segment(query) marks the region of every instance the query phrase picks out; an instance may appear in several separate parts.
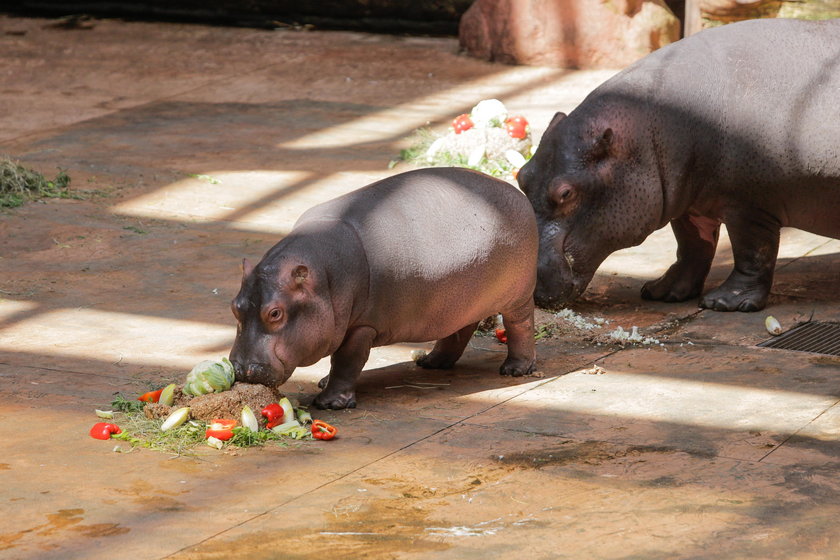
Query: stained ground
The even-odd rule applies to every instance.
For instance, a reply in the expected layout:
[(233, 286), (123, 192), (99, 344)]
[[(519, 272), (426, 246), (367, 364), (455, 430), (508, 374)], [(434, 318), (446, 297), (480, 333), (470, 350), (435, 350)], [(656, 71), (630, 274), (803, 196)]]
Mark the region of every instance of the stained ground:
[[(454, 39), (329, 32), (273, 31), (97, 20), (70, 30), (55, 20), (0, 17), (0, 151), (51, 176), (63, 168), (86, 197), (33, 203), (0, 214), (0, 420), (5, 428), (0, 466), (0, 558), (371, 558), (491, 558), (509, 554), (540, 559), (834, 558), (839, 554), (840, 366), (838, 359), (755, 347), (767, 337), (763, 318), (771, 313), (787, 328), (805, 320), (840, 321), (840, 242), (785, 230), (770, 306), (760, 314), (725, 314), (698, 310), (695, 302), (669, 305), (640, 301), (639, 287), (669, 267), (676, 247), (667, 228), (607, 260), (583, 298), (571, 307), (580, 325), (602, 318), (610, 322), (587, 330), (540, 311), (539, 376), (511, 380), (496, 375), (504, 348), (491, 337), (475, 337), (463, 361), (450, 373), (417, 370), (409, 353), (431, 345), (400, 345), (374, 350), (359, 386), (358, 409), (320, 414), (341, 429), (338, 440), (222, 453), (208, 447), (196, 456), (174, 456), (91, 439), (86, 432), (117, 392), (132, 395), (182, 378), (194, 363), (226, 354), (236, 332), (228, 303), (238, 288), (240, 260), (259, 258), (309, 206), (394, 173), (388, 166), (418, 126), (444, 132), (449, 121), (484, 98), (497, 98), (529, 119), (537, 139), (556, 110), (569, 111), (613, 71), (579, 72), (497, 65), (461, 56)], [(327, 363), (300, 369), (282, 390), (307, 403)], [(635, 326), (658, 343), (616, 345), (607, 333)], [(732, 263), (725, 237), (707, 286), (726, 278)]]

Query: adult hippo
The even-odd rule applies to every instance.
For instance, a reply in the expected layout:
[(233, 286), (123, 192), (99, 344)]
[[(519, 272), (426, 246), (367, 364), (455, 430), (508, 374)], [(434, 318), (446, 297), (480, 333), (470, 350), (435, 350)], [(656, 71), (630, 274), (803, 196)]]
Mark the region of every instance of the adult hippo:
[(721, 222), (726, 224), (734, 255), (734, 270), (723, 284), (703, 295), (700, 306), (721, 311), (756, 311), (766, 306), (778, 251), (780, 227), (789, 226), (831, 237), (840, 237), (840, 21), (753, 20), (704, 31), (649, 55), (598, 87), (568, 116), (558, 113), (549, 125), (533, 158), (520, 170), (519, 182), (536, 211), (540, 235), (536, 304), (550, 308), (560, 306), (582, 293), (602, 261), (614, 251), (640, 243), (652, 232), (670, 222), (678, 243), (677, 260), (662, 277), (644, 284), (642, 298), (679, 302), (700, 295), (714, 255)]

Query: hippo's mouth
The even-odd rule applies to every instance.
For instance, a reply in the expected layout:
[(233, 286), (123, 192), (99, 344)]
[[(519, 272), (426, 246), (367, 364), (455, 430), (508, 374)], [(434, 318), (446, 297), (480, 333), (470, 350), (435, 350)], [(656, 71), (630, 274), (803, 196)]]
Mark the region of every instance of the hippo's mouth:
[(244, 364), (233, 360), (236, 381), (255, 384), (261, 384), (270, 387), (276, 387), (281, 385), (290, 377), (291, 373), (282, 360), (278, 359), (276, 364), (268, 363), (250, 363)]
[(581, 295), (585, 290), (594, 273), (580, 273), (580, 264), (576, 262), (573, 254), (565, 246), (565, 235), (554, 223), (548, 223), (543, 226), (538, 264), (537, 281), (534, 297), (536, 305), (541, 308), (551, 310), (558, 310)]
[(576, 279), (558, 282), (554, 280), (554, 275), (550, 275), (549, 279), (545, 281), (540, 279), (541, 275), (538, 272), (538, 280), (534, 295), (535, 303), (539, 308), (556, 311), (561, 309), (570, 302), (574, 300), (584, 292), (588, 284), (587, 280)]

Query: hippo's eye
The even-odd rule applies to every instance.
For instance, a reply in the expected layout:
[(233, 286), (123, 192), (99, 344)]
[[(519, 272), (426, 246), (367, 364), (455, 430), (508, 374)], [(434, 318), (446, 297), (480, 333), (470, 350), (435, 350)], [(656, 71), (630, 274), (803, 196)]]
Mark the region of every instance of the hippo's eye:
[(563, 215), (567, 214), (573, 209), (577, 194), (576, 188), (567, 183), (561, 183), (550, 188), (548, 192), (549, 204), (552, 205), (556, 213)]
[(269, 321), (273, 322), (277, 322), (281, 320), (283, 316), (283, 311), (279, 308), (274, 308), (269, 311), (268, 316)]

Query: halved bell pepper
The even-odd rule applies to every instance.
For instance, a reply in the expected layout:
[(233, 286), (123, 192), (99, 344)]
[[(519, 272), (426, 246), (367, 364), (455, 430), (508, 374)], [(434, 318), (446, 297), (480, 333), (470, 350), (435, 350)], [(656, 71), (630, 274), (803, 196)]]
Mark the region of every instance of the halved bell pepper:
[(162, 391), (165, 389), (163, 388), (157, 390), (148, 392), (140, 396), (137, 400), (145, 402), (151, 402), (156, 403), (159, 401)]
[(91, 437), (102, 440), (106, 440), (110, 439), (112, 434), (118, 434), (122, 432), (119, 426), (110, 423), (101, 422), (94, 424), (89, 433)]
[(502, 343), (507, 343), (507, 340), (506, 329), (502, 328), (497, 328), (495, 331), (495, 335), (498, 341)]
[(271, 403), (263, 408), (261, 411), (261, 415), (267, 419), (267, 428), (270, 429), (283, 423), (283, 419), (285, 415), (284, 410), (279, 403)]
[(327, 423), (320, 420), (314, 420), (311, 427), (312, 434), (315, 439), (330, 440), (334, 438), (337, 433), (337, 428)]
[(220, 440), (225, 441), (231, 439), (233, 436), (233, 429), (237, 424), (237, 420), (223, 419), (213, 419), (205, 434), (206, 438), (214, 437)]

